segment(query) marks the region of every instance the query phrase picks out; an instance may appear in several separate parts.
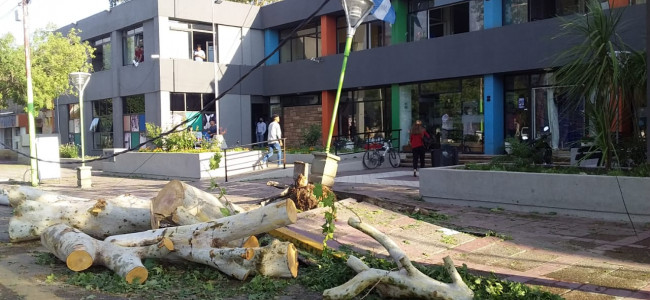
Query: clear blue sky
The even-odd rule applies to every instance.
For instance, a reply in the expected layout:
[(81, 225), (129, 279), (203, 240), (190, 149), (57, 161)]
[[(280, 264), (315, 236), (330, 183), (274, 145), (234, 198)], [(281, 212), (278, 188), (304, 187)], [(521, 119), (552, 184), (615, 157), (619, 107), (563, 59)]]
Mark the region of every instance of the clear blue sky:
[[(109, 0), (32, 0), (28, 7), (30, 15), (29, 21), (30, 33), (36, 29), (45, 28), (50, 22), (59, 27), (69, 24), (109, 8)], [(4, 36), (7, 32), (13, 34), (17, 41), (21, 43), (23, 39), (23, 34), (22, 21), (19, 22), (15, 20), (15, 10), (18, 9), (22, 17), (22, 8), (18, 8), (17, 4), (23, 1), (18, 0), (0, 0), (0, 36)]]

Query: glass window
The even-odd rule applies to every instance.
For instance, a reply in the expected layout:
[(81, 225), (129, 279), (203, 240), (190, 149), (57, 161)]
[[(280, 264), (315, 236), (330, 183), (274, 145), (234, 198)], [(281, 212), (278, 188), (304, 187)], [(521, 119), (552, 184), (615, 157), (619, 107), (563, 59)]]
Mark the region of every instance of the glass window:
[(123, 117), (124, 139), (124, 148), (137, 148), (139, 144), (146, 142), (145, 106), (145, 99), (144, 95), (131, 95), (123, 98), (123, 109), (124, 113)]
[(436, 3), (432, 1), (427, 4), (423, 1), (411, 1), (409, 7), (410, 11), (408, 15), (408, 29), (410, 41), (417, 41), (422, 39), (439, 37), (483, 29), (483, 9), (484, 5), (482, 0), (470, 0), (468, 1), (444, 2), (443, 5), (435, 6)]
[(483, 88), (482, 78), (466, 78), (426, 82), (410, 88), (411, 94), (412, 119), (422, 121), (429, 134), (439, 139), (441, 143), (454, 146), (464, 153), (483, 153), (483, 129), (484, 125), (483, 112)]
[(528, 0), (504, 0), (503, 23), (504, 25), (519, 24), (528, 22)]
[(94, 48), (94, 58), (92, 58), (93, 71), (98, 72), (96, 71), (109, 70), (111, 67), (111, 44), (110, 37), (106, 37), (104, 38), (100, 38), (90, 43)]
[(140, 114), (145, 113), (145, 100), (144, 95), (136, 95), (132, 96), (129, 96), (125, 97), (123, 102), (124, 106), (123, 108), (124, 112), (124, 114)]
[(428, 11), (418, 11), (420, 12), (410, 14), (408, 15), (409, 27), (409, 41), (417, 41), (427, 39), (428, 35), (427, 28)]
[(387, 113), (386, 108), (387, 96), (386, 89), (381, 88), (379, 89), (373, 89), (343, 92), (338, 114), (339, 130), (338, 135), (350, 139), (359, 139), (364, 137), (355, 134), (358, 134), (373, 132), (372, 136), (383, 137), (383, 133), (373, 133), (375, 132), (383, 132), (388, 130)]
[[(214, 61), (213, 36), (213, 29), (212, 24), (202, 23), (188, 23), (174, 20), (170, 20), (170, 30), (169, 43), (167, 47), (171, 50), (171, 58), (190, 59), (197, 61)], [(201, 49), (198, 49), (199, 45)]]
[(137, 27), (137, 28), (129, 30), (123, 32), (123, 65), (128, 65), (142, 63), (145, 59), (145, 54), (143, 34), (143, 27)]
[(92, 101), (92, 107), (93, 111), (92, 113), (93, 117), (91, 122), (89, 131), (93, 133), (93, 149), (113, 148), (113, 108), (112, 99), (103, 99), (105, 100)]
[(81, 145), (81, 139), (80, 132), (81, 134), (80, 121), (80, 111), (79, 104), (68, 104), (68, 114), (69, 112), (68, 119), (69, 120), (68, 127), (68, 142), (73, 143), (77, 145)]
[(311, 58), (320, 57), (321, 53), (320, 45), (321, 41), (320, 25), (308, 25), (307, 28), (300, 30), (293, 36), (289, 36), (290, 30), (284, 30), (280, 32), (280, 38), (283, 39), (288, 38), (289, 40), (284, 44), (280, 50), (280, 63), (289, 62)]

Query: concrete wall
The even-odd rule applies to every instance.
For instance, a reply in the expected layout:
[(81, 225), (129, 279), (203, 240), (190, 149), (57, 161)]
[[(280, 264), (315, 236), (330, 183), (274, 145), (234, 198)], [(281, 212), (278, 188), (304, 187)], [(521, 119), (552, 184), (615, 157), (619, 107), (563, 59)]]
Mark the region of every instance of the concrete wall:
[(554, 174), (547, 174), (464, 170), (451, 168), (428, 168), (420, 170), (420, 192), (425, 201), (448, 204), (478, 207), (497, 207), (516, 211), (564, 214), (622, 221), (629, 221), (624, 205), (623, 198), (634, 222), (640, 225), (650, 221), (650, 203), (647, 198), (650, 193), (650, 178)]

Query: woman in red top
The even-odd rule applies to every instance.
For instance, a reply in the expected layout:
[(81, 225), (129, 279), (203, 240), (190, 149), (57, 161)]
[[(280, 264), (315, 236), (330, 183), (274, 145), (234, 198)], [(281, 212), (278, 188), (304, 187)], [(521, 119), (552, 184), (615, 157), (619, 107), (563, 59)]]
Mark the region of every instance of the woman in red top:
[(418, 158), (420, 163), (420, 167), (423, 168), (425, 165), (424, 161), (426, 148), (423, 142), (423, 137), (425, 136), (429, 137), (429, 135), (424, 128), (420, 120), (416, 120), (410, 131), (410, 142), (412, 150), (413, 156), (413, 167), (414, 171), (413, 176), (416, 177), (418, 170)]

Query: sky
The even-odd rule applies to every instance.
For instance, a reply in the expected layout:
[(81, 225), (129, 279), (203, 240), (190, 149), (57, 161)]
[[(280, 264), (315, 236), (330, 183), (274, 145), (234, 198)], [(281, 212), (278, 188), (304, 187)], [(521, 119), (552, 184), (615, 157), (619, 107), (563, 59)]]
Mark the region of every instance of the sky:
[[(44, 28), (50, 23), (55, 24), (57, 28), (74, 22), (109, 8), (109, 0), (32, 0), (28, 6), (29, 14), (29, 29), (31, 33), (36, 29)], [(0, 0), (0, 36), (10, 33), (15, 36), (16, 41), (23, 41), (23, 29), (22, 21), (15, 21), (15, 12), (17, 8), (22, 18), (22, 9), (16, 5), (23, 1), (17, 0)]]

